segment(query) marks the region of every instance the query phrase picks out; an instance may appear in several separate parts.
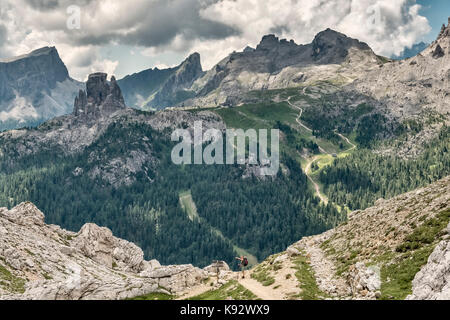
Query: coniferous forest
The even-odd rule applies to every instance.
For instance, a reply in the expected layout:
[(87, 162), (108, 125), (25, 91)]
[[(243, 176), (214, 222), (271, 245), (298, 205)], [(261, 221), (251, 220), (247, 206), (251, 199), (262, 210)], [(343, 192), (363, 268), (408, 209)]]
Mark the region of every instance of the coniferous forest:
[(405, 159), (395, 156), (383, 156), (366, 149), (360, 149), (347, 158), (337, 160), (330, 166), (321, 171), (319, 179), (325, 187), (325, 191), (332, 201), (347, 206), (352, 210), (363, 209), (374, 204), (377, 199), (381, 198), (388, 199), (400, 194), (426, 185), (442, 178), (450, 174), (450, 128), (444, 126), (438, 136), (426, 145), (425, 149), (417, 158)]
[[(287, 169), (285, 174), (280, 170), (277, 177), (272, 179), (242, 178), (244, 168), (239, 166), (219, 165), (196, 165), (176, 166), (171, 162), (170, 155), (173, 144), (169, 139), (144, 124), (112, 125), (96, 142), (81, 153), (73, 156), (64, 156), (60, 150), (45, 150), (31, 156), (16, 157), (14, 151), (0, 159), (0, 206), (12, 207), (22, 201), (32, 201), (46, 216), (46, 223), (57, 224), (69, 230), (78, 231), (85, 223), (90, 222), (110, 228), (116, 236), (132, 241), (143, 249), (147, 259), (155, 258), (166, 264), (192, 263), (199, 266), (205, 266), (218, 259), (227, 261), (234, 266), (235, 246), (243, 248), (261, 260), (269, 255), (282, 250), (305, 235), (316, 234), (327, 230), (345, 219), (334, 206), (322, 206), (308, 185), (306, 177), (296, 161), (282, 154), (282, 161)], [(142, 137), (150, 139), (158, 164), (148, 170), (147, 174), (138, 174), (134, 183), (128, 186), (113, 187), (99, 177), (92, 179), (88, 174), (76, 175), (75, 169), (89, 172), (102, 158), (113, 158), (141, 148)], [(190, 220), (180, 205), (179, 194), (190, 189), (200, 220)], [(85, 161), (99, 150), (100, 157), (95, 161)]]

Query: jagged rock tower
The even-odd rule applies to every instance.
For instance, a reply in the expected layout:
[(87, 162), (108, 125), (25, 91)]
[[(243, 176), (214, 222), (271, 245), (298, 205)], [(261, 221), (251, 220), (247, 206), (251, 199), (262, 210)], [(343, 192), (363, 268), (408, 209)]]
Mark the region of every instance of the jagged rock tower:
[(95, 73), (90, 75), (86, 84), (86, 91), (80, 90), (78, 95), (75, 99), (73, 115), (77, 117), (96, 118), (100, 116), (112, 114), (118, 110), (126, 108), (120, 87), (118, 85), (114, 76), (112, 76), (110, 82), (107, 81), (107, 73)]
[(443, 25), (437, 39), (432, 45), (433, 49), (432, 56), (437, 59), (444, 57), (446, 54), (450, 54), (450, 16), (448, 19), (448, 25), (443, 24)]
[(443, 24), (439, 35), (438, 38), (438, 39), (450, 36), (450, 16), (448, 19), (448, 26), (445, 26), (445, 24)]

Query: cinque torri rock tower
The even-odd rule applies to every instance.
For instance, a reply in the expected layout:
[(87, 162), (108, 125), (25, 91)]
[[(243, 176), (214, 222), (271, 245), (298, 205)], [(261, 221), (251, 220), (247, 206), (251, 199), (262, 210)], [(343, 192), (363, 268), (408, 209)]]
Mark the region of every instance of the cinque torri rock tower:
[(92, 118), (96, 118), (102, 115), (112, 114), (118, 110), (126, 108), (120, 87), (118, 85), (114, 76), (111, 77), (111, 81), (107, 81), (107, 73), (95, 73), (90, 75), (86, 84), (86, 91), (80, 90), (78, 95), (75, 99), (73, 115), (79, 117)]

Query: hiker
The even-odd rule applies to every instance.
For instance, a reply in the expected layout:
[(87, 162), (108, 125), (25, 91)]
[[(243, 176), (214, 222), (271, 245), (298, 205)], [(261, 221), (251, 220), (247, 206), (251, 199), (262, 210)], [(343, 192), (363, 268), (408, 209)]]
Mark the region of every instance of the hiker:
[(235, 259), (240, 261), (239, 266), (241, 268), (242, 272), (242, 277), (244, 280), (245, 276), (245, 268), (246, 268), (248, 264), (248, 259), (244, 256), (240, 256), (242, 257), (235, 257), (237, 258)]

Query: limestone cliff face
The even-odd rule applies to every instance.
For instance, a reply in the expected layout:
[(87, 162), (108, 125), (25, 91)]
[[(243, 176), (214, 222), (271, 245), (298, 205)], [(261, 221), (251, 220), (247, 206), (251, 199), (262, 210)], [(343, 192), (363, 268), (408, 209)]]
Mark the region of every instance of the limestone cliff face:
[(450, 300), (450, 224), (449, 224), (446, 231), (448, 235), (447, 239), (440, 242), (428, 259), (427, 263), (416, 275), (412, 284), (412, 294), (407, 297), (408, 300)]
[(78, 233), (63, 230), (58, 226), (44, 224), (44, 214), (31, 203), (23, 203), (10, 210), (0, 208), (0, 287), (0, 299), (30, 299), (70, 300), (89, 299), (124, 299), (155, 292), (160, 292), (176, 294), (181, 293), (198, 284), (208, 276), (208, 272), (189, 265), (162, 266), (155, 260), (145, 262), (142, 250), (133, 243), (114, 237), (109, 229), (100, 227), (94, 224), (85, 224)]
[(203, 76), (196, 80), (191, 88), (196, 94), (194, 98), (184, 101), (182, 105), (198, 105), (206, 107), (229, 104), (232, 100), (254, 90), (276, 89), (299, 86), (299, 83), (306, 84), (321, 80), (329, 80), (340, 78), (340, 74), (345, 75), (344, 79), (353, 78), (363, 70), (367, 71), (378, 66), (381, 62), (367, 44), (330, 29), (317, 34), (313, 42), (305, 45), (298, 45), (292, 40), (280, 39), (273, 34), (264, 36), (255, 49), (248, 47), (241, 52), (234, 52), (220, 62)]
[(343, 34), (330, 29), (324, 31), (317, 34), (312, 43), (313, 58), (315, 62), (323, 64), (331, 64), (342, 63), (349, 54), (349, 49), (352, 48), (363, 51), (372, 52), (371, 48), (367, 44), (352, 38), (347, 37)]
[(27, 96), (31, 94), (55, 88), (57, 82), (61, 82), (69, 78), (68, 70), (61, 60), (57, 51), (54, 47), (45, 47), (34, 51), (27, 55), (0, 62), (0, 96), (3, 101), (7, 101), (15, 97), (14, 91), (23, 96)]
[(422, 112), (432, 110), (445, 115), (448, 111), (450, 102), (450, 20), (448, 26), (443, 27), (437, 39), (426, 49), (414, 57), (404, 60), (387, 62), (382, 67), (367, 73), (362, 77), (353, 83), (355, 85), (350, 88), (372, 97), (385, 104), (388, 108), (396, 117), (403, 118), (419, 117)]
[(163, 109), (167, 107), (173, 106), (191, 97), (195, 94), (191, 89), (193, 82), (203, 75), (203, 72), (200, 60), (200, 56), (198, 53), (194, 53), (187, 58), (181, 65), (176, 68), (173, 73), (163, 84), (156, 94), (151, 98), (147, 104), (148, 107), (152, 107), (156, 109)]
[(66, 67), (60, 58), (56, 48), (52, 47), (45, 47), (22, 56), (0, 61), (0, 130), (12, 128), (18, 125), (26, 125), (27, 123), (46, 120), (52, 117), (59, 116), (70, 112), (70, 104), (82, 84), (70, 78)]

